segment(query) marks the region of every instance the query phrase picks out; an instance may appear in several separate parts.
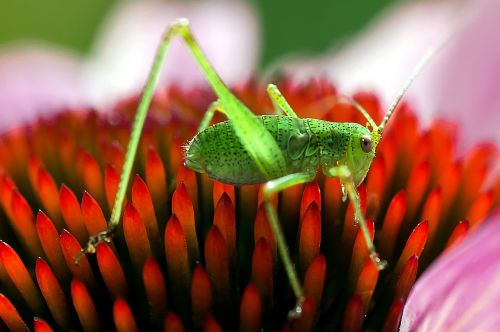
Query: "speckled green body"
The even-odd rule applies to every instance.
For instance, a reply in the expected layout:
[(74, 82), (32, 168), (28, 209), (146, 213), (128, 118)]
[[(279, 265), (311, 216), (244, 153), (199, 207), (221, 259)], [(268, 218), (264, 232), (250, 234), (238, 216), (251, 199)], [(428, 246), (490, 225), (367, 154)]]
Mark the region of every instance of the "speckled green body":
[[(315, 119), (303, 119), (280, 115), (255, 116), (272, 135), (283, 153), (287, 167), (279, 176), (301, 172), (315, 174), (321, 167), (325, 170), (335, 165), (344, 164), (352, 171), (354, 183), (358, 184), (362, 182), (368, 171), (374, 156), (374, 152), (368, 153), (362, 152), (359, 143), (362, 135), (372, 135), (367, 128), (355, 123), (336, 123)], [(264, 176), (236, 136), (230, 121), (225, 121), (207, 128), (196, 135), (186, 146), (185, 161), (186, 166), (200, 173), (206, 173), (212, 178), (228, 184), (239, 185), (261, 183), (272, 180)]]

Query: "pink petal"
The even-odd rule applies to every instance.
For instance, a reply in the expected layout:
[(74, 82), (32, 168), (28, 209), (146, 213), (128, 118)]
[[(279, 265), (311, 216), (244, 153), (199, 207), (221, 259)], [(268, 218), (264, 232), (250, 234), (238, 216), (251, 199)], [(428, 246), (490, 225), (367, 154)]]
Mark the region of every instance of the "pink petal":
[(403, 313), (401, 331), (491, 331), (500, 326), (500, 316), (497, 311), (500, 306), (500, 252), (500, 242), (497, 237), (500, 232), (500, 213), (496, 213), (485, 222), (483, 226), (466, 238), (452, 250), (448, 251), (432, 264), (418, 280), (410, 294)]
[(81, 74), (81, 62), (78, 56), (65, 50), (42, 44), (21, 44), (3, 48), (0, 54), (0, 109), (2, 120), (0, 124), (0, 131), (33, 120), (37, 115), (46, 114), (56, 109), (82, 104), (85, 100), (82, 95)]
[(407, 93), (407, 98), (415, 107), (424, 123), (428, 123), (437, 117), (445, 117), (459, 123), (461, 130), (459, 137), (459, 146), (462, 151), (476, 142), (487, 139), (500, 143), (500, 132), (497, 127), (500, 122), (500, 96), (497, 92), (500, 81), (500, 47), (497, 41), (500, 33), (500, 2), (492, 0), (465, 1), (447, 1), (406, 2), (384, 13), (349, 44), (321, 58), (307, 62), (300, 61), (290, 62), (287, 66), (288, 70), (296, 76), (303, 77), (322, 74), (336, 81), (343, 92), (351, 92), (361, 89), (372, 89), (382, 96), (386, 106), (394, 98), (416, 64), (430, 47), (437, 44), (450, 32), (458, 29), (457, 35), (432, 60), (420, 74)]
[[(229, 84), (243, 81), (253, 73), (259, 51), (257, 22), (252, 9), (244, 1), (209, 1), (199, 2), (130, 1), (118, 2), (97, 38), (93, 53), (87, 60), (66, 50), (49, 45), (27, 43), (0, 49), (0, 111), (2, 115), (0, 131), (32, 120), (42, 114), (48, 114), (66, 107), (91, 106), (99, 108), (111, 107), (117, 100), (140, 92), (143, 86), (152, 63), (154, 54), (164, 31), (176, 18), (185, 17), (190, 20), (196, 37), (207, 56), (225, 82)], [(173, 40), (159, 86), (164, 86), (167, 82), (185, 85), (204, 82), (204, 78), (184, 45), (178, 40)]]
[[(109, 105), (116, 100), (138, 92), (143, 86), (161, 37), (170, 24), (180, 17), (185, 17), (189, 19), (196, 39), (223, 80), (228, 84), (241, 82), (253, 72), (259, 51), (257, 22), (254, 13), (244, 1), (207, 1), (199, 2), (131, 1), (119, 3), (108, 19), (96, 44), (87, 72), (88, 84), (93, 100), (100, 104)], [(167, 56), (159, 85), (164, 85), (168, 82), (184, 85), (190, 85), (194, 83), (206, 82), (185, 45), (181, 45), (180, 38), (175, 38)]]

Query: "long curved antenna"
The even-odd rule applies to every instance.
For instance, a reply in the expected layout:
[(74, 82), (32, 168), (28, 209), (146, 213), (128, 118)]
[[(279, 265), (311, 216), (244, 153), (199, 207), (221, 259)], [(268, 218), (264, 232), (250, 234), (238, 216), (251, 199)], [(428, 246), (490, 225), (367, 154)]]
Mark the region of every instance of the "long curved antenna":
[(378, 128), (378, 127), (374, 121), (364, 107), (355, 100), (347, 96), (343, 95), (339, 95), (338, 97), (342, 99), (345, 99), (355, 107), (365, 118), (368, 122), (374, 131)]
[(408, 89), (415, 79), (420, 73), (427, 63), (433, 58), (435, 54), (443, 48), (456, 33), (458, 29), (455, 29), (442, 40), (436, 45), (430, 48), (413, 69), (410, 75), (403, 86), (399, 93), (396, 97), (392, 102), (389, 107), (384, 118), (379, 126), (379, 133), (382, 134), (384, 128), (389, 119)]
[(350, 97), (346, 95), (341, 94), (331, 95), (332, 96), (323, 97), (308, 106), (308, 108), (328, 109), (343, 101), (344, 101), (353, 106), (363, 115), (368, 122), (370, 126), (374, 129), (379, 128), (364, 107), (356, 101)]

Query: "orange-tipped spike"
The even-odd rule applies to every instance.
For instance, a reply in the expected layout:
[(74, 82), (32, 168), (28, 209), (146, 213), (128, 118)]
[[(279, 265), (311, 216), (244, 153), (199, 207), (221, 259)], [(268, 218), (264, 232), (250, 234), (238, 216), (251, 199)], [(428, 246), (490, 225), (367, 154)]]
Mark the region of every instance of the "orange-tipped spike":
[(107, 224), (100, 206), (97, 202), (89, 193), (85, 191), (82, 198), (81, 207), (83, 221), (89, 234), (96, 234), (107, 229)]
[(264, 206), (260, 205), (257, 211), (254, 224), (254, 240), (255, 246), (261, 238), (264, 238), (269, 246), (274, 258), (276, 259), (276, 243), (274, 235), (270, 226)]
[(74, 236), (78, 239), (81, 244), (85, 244), (88, 239), (89, 235), (84, 224), (81, 209), (80, 204), (77, 199), (73, 192), (68, 187), (63, 184), (60, 189), (59, 197), (59, 201), (61, 209), (62, 214), (66, 225)]
[(152, 197), (154, 205), (157, 210), (161, 210), (163, 207), (165, 198), (167, 197), (167, 178), (165, 168), (163, 163), (158, 153), (155, 148), (150, 146), (147, 153), (145, 169), (146, 182)]
[[(354, 209), (351, 201), (350, 200), (345, 214), (344, 221), (341, 242), (342, 240), (342, 248), (344, 253), (350, 253), (355, 239), (358, 233), (359, 225), (355, 222), (354, 213)], [(358, 191), (361, 204), (361, 209), (364, 215), (366, 215), (366, 186), (363, 184), (358, 187)]]
[(427, 189), (430, 177), (430, 169), (428, 161), (423, 161), (414, 168), (409, 177), (406, 188), (407, 198), (407, 210), (406, 219), (410, 220), (414, 217)]
[(297, 227), (294, 222), (298, 220), (303, 192), (304, 184), (298, 184), (285, 189), (280, 193), (282, 202), (286, 202), (286, 204), (282, 204), (278, 212), (281, 217), (281, 220), (288, 220), (287, 225), (282, 225), (288, 229)]
[(346, 308), (343, 319), (342, 326), (342, 331), (360, 331), (363, 322), (364, 316), (364, 311), (362, 299), (360, 295), (354, 294), (349, 301)]
[(216, 206), (214, 213), (214, 220), (213, 224), (217, 226), (220, 231), (226, 242), (227, 248), (229, 254), (231, 265), (234, 266), (236, 259), (236, 233), (235, 210), (233, 203), (231, 199), (227, 193), (223, 193), (221, 197)]
[(106, 199), (108, 206), (109, 210), (112, 210), (115, 200), (118, 189), (119, 182), (120, 176), (117, 171), (116, 168), (109, 164), (105, 169), (104, 176), (104, 184)]
[[(357, 280), (360, 272), (366, 261), (369, 257), (368, 249), (363, 235), (361, 229), (358, 229), (357, 235), (354, 243), (348, 277), (352, 287)], [(372, 219), (367, 219), (367, 227), (370, 234), (370, 237), (373, 241), (374, 235), (374, 223)]]
[(183, 165), (178, 167), (176, 181), (178, 183), (183, 182), (188, 192), (196, 212), (198, 208), (198, 189), (197, 184), (196, 173)]
[(313, 300), (306, 298), (302, 303), (302, 311), (301, 315), (297, 318), (291, 321), (291, 332), (310, 331), (313, 329), (316, 313), (316, 309)]
[(326, 259), (324, 255), (319, 255), (312, 261), (307, 270), (305, 274), (304, 281), (304, 293), (306, 297), (311, 299), (314, 303), (316, 308), (319, 308), (321, 304), (323, 291), (326, 275), (327, 264)]
[(448, 239), (445, 249), (446, 250), (452, 248), (455, 244), (459, 243), (468, 232), (469, 230), (469, 222), (466, 220), (462, 221), (460, 221), (454, 229), (452, 233)]
[(122, 298), (117, 298), (114, 303), (113, 308), (113, 315), (115, 327), (118, 332), (133, 332), (138, 331), (137, 325), (135, 319), (131, 310), (127, 302)]
[(59, 230), (63, 227), (62, 221), (62, 217), (58, 199), (59, 193), (55, 182), (49, 173), (42, 169), (39, 169), (38, 174), (37, 187), (34, 189), (38, 192), (38, 196), (43, 206)]
[(212, 317), (208, 317), (205, 322), (204, 325), (204, 332), (223, 332), (223, 330), (219, 323)]
[(152, 199), (147, 186), (145, 182), (137, 175), (134, 179), (132, 187), (132, 200), (133, 204), (140, 216), (146, 228), (148, 237), (154, 250), (157, 251), (160, 249), (160, 238), (158, 229), (158, 225), (156, 217)]
[(170, 217), (170, 218), (166, 226), (164, 239), (167, 264), (169, 271), (169, 273), (172, 277), (172, 281), (176, 287), (182, 287), (187, 290), (191, 279), (190, 266), (185, 236), (182, 228), (176, 216), (174, 215)]
[(96, 254), (97, 262), (106, 287), (113, 298), (124, 297), (128, 294), (128, 287), (125, 274), (118, 258), (107, 243), (101, 243), (97, 245)]
[(162, 318), (165, 314), (167, 309), (167, 291), (164, 277), (160, 266), (153, 258), (149, 257), (145, 263), (142, 272), (142, 277), (147, 298), (150, 313), (154, 321), (160, 322)]
[[(121, 170), (123, 166), (125, 158), (125, 154), (124, 150), (118, 141), (113, 141), (109, 144), (108, 148), (108, 152), (106, 155), (107, 158), (105, 160), (116, 169)], [(103, 153), (103, 158), (105, 154), (106, 153)]]
[(30, 206), (26, 200), (17, 190), (13, 190), (12, 195), (11, 208), (12, 214), (16, 224), (15, 228), (32, 256), (33, 257), (41, 256), (43, 253), (42, 248), (37, 235), (35, 224), (34, 216)]
[(314, 258), (319, 255), (321, 240), (321, 217), (320, 210), (315, 200), (313, 201), (304, 213), (300, 222), (299, 237), (299, 259), (301, 271), (305, 272)]
[(213, 201), (214, 209), (215, 209), (220, 199), (225, 192), (229, 197), (232, 203), (234, 204), (236, 203), (235, 198), (234, 186), (228, 184), (222, 183), (218, 181), (214, 181), (213, 184)]
[(146, 228), (143, 221), (136, 208), (131, 203), (127, 203), (123, 216), (123, 231), (128, 250), (134, 265), (136, 271), (141, 271), (144, 263), (148, 257), (152, 256), (152, 252)]
[(243, 293), (240, 305), (240, 314), (239, 331), (248, 332), (257, 332), (261, 331), (262, 310), (262, 306), (260, 297), (256, 287), (252, 283), (248, 284)]
[(260, 293), (262, 301), (265, 305), (271, 303), (274, 285), (274, 267), (275, 261), (273, 252), (265, 238), (261, 237), (255, 245), (252, 257), (252, 281), (258, 289)]
[[(315, 203), (321, 213), (321, 192), (319, 186), (317, 182), (310, 182), (305, 185), (302, 196), (300, 207), (300, 218), (302, 219), (306, 211), (313, 202)], [(287, 205), (289, 204), (287, 201)]]
[(475, 198), (471, 205), (466, 217), (470, 224), (471, 228), (474, 228), (481, 224), (482, 221), (487, 217), (493, 206), (493, 191), (486, 191)]
[(42, 319), (37, 317), (34, 317), (34, 321), (33, 328), (35, 332), (52, 332), (54, 331), (50, 325)]
[(59, 235), (53, 223), (42, 211), (38, 211), (36, 219), (36, 229), (43, 249), (45, 253), (45, 255), (61, 281), (68, 281), (69, 272), (65, 263), (64, 256), (63, 256), (59, 241)]
[(435, 121), (429, 130), (430, 142), (429, 141), (430, 151), (429, 159), (431, 162), (431, 168), (432, 172), (431, 177), (431, 183), (434, 184), (438, 182), (442, 177), (444, 173), (452, 163), (455, 152), (455, 143), (457, 135), (457, 127), (453, 124), (442, 120), (440, 121)]
[(470, 206), (479, 193), (491, 167), (494, 163), (498, 155), (498, 149), (495, 145), (489, 144), (482, 144), (475, 147), (467, 154), (461, 179), (462, 181), (460, 185), (458, 201), (459, 212), (463, 215), (470, 207)]
[(203, 267), (201, 265), (197, 265), (194, 271), (191, 283), (191, 302), (194, 322), (197, 327), (201, 327), (206, 318), (212, 313), (213, 307), (213, 300), (211, 284), (207, 274)]
[(420, 257), (425, 247), (427, 241), (429, 230), (429, 224), (427, 221), (423, 221), (416, 226), (407, 241), (399, 260), (395, 270), (396, 275), (399, 274), (404, 264), (413, 256)]
[(17, 310), (14, 306), (6, 296), (0, 293), (0, 317), (10, 331), (25, 331), (29, 332), (30, 330), (26, 324), (22, 319)]
[(406, 211), (407, 204), (405, 191), (401, 190), (394, 196), (387, 210), (384, 220), (382, 230), (380, 236), (380, 242), (379, 247), (382, 257), (386, 257), (388, 258), (392, 256), (397, 237), (399, 233), (401, 228), (401, 224), (404, 218)]
[(421, 215), (420, 220), (428, 220), (428, 243), (432, 244), (439, 224), (442, 208), (441, 210), (442, 204), (441, 188), (436, 188), (430, 192), (424, 204)]
[[(341, 214), (343, 210), (342, 207), (342, 194), (340, 180), (337, 178), (325, 178), (324, 183), (324, 195), (323, 210), (326, 217), (324, 226), (326, 227), (324, 231), (327, 237), (334, 238), (337, 224), (339, 224), (342, 219)], [(331, 244), (326, 244), (327, 246), (331, 246)]]
[(99, 318), (98, 314), (93, 301), (87, 289), (83, 283), (76, 279), (71, 282), (71, 295), (73, 304), (79, 318), (80, 323), (85, 331), (97, 331), (101, 329), (101, 322)]
[(97, 282), (95, 278), (86, 255), (84, 255), (79, 259), (78, 264), (79, 265), (75, 264), (75, 257), (81, 253), (81, 247), (76, 239), (72, 234), (65, 230), (64, 229), (60, 235), (60, 243), (63, 254), (67, 265), (73, 277), (78, 279), (82, 281), (89, 289), (93, 290), (97, 289)]
[(386, 179), (386, 173), (385, 162), (383, 156), (377, 156), (373, 162), (368, 175), (367, 180), (367, 216), (375, 218), (378, 214), (380, 208), (383, 201), (385, 188), (387, 180)]
[(403, 267), (396, 283), (395, 290), (395, 299), (401, 299), (406, 300), (407, 297), (412, 287), (415, 282), (418, 270), (418, 256), (414, 255), (408, 259)]
[(207, 273), (214, 287), (215, 301), (225, 302), (229, 300), (230, 286), (230, 282), (229, 255), (226, 242), (222, 234), (217, 226), (213, 225), (207, 235), (205, 242), (205, 257)]
[(454, 200), (457, 194), (458, 188), (460, 183), (461, 171), (461, 162), (454, 162), (448, 166), (447, 170), (442, 173), (437, 185), (441, 188), (442, 196), (442, 210), (441, 219), (445, 219), (445, 218), (450, 212), (451, 207)]
[(0, 258), (2, 263), (10, 278), (32, 311), (39, 312), (42, 310), (43, 306), (39, 292), (23, 262), (14, 249), (4, 242), (0, 240)]
[(196, 232), (195, 215), (193, 203), (183, 182), (179, 182), (172, 196), (172, 214), (175, 214), (180, 223), (185, 234), (189, 252), (189, 258), (192, 263), (198, 260), (200, 255), (197, 236)]
[(382, 332), (395, 332), (399, 331), (400, 327), (400, 323), (404, 305), (404, 301), (401, 299), (396, 299), (391, 306), (388, 313), (383, 327)]
[(37, 193), (38, 179), (39, 170), (44, 167), (40, 159), (36, 157), (32, 156), (29, 160), (27, 167), (28, 174), (31, 186), (35, 191), (35, 193)]
[(164, 331), (167, 332), (183, 332), (185, 331), (184, 326), (182, 321), (178, 315), (171, 311), (170, 310), (165, 317), (163, 327), (164, 325)]
[(364, 311), (366, 313), (369, 307), (369, 304), (378, 280), (379, 270), (371, 259), (365, 261), (363, 268), (362, 268), (357, 281), (355, 289), (355, 293), (360, 295), (363, 303)]
[(105, 203), (104, 198), (105, 198), (103, 186), (103, 175), (100, 167), (96, 160), (87, 152), (81, 150), (83, 154), (83, 174), (84, 184), (86, 189), (101, 204)]
[(66, 330), (69, 328), (70, 314), (69, 306), (59, 282), (49, 266), (42, 258), (37, 258), (35, 272), (38, 285), (53, 317), (57, 324), (62, 330)]

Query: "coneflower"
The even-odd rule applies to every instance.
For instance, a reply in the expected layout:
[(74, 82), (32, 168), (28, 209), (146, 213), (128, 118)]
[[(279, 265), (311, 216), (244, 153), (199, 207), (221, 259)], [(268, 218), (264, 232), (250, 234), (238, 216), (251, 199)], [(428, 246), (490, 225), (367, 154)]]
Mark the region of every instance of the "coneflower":
[[(423, 129), (409, 104), (401, 105), (387, 128), (366, 181), (358, 188), (371, 231), (382, 256), (389, 261), (389, 268), (379, 272), (369, 258), (365, 243), (354, 222), (351, 204), (343, 203), (339, 179), (319, 176), (315, 182), (285, 190), (275, 201), (296, 268), (303, 282), (306, 297), (303, 315), (295, 321), (287, 321), (287, 312), (293, 307), (294, 299), (277, 254), (275, 241), (260, 203), (259, 186), (234, 187), (213, 181), (184, 167), (182, 145), (194, 134), (204, 112), (215, 96), (203, 87), (185, 90), (172, 86), (157, 92), (143, 134), (122, 222), (112, 244), (99, 244), (96, 256), (84, 256), (76, 266), (73, 261), (89, 236), (105, 229), (116, 191), (137, 98), (121, 102), (110, 115), (84, 109), (72, 109), (4, 134), (0, 143), (0, 202), (4, 210), (0, 227), (0, 317), (4, 326), (12, 330), (33, 329), (38, 331), (75, 329), (132, 331), (152, 328), (173, 331), (200, 329), (208, 331), (231, 330), (253, 331), (286, 329), (300, 331), (315, 329), (355, 331), (363, 327), (387, 331), (398, 330), (404, 304), (417, 277), (434, 259), (480, 225), (494, 207), (500, 205), (500, 178), (487, 182), (498, 150), (493, 144), (476, 145), (460, 159), (455, 154), (456, 126), (443, 121), (436, 121)], [(300, 117), (320, 117), (332, 121), (366, 122), (352, 106), (340, 103), (326, 110), (320, 100), (337, 94), (335, 87), (323, 80), (313, 80), (301, 85), (286, 79), (278, 85)], [(251, 81), (234, 88), (235, 93), (257, 114), (272, 113), (272, 106), (262, 86)], [(375, 94), (359, 93), (352, 97), (366, 108), (376, 122), (380, 122), (383, 112)]]

